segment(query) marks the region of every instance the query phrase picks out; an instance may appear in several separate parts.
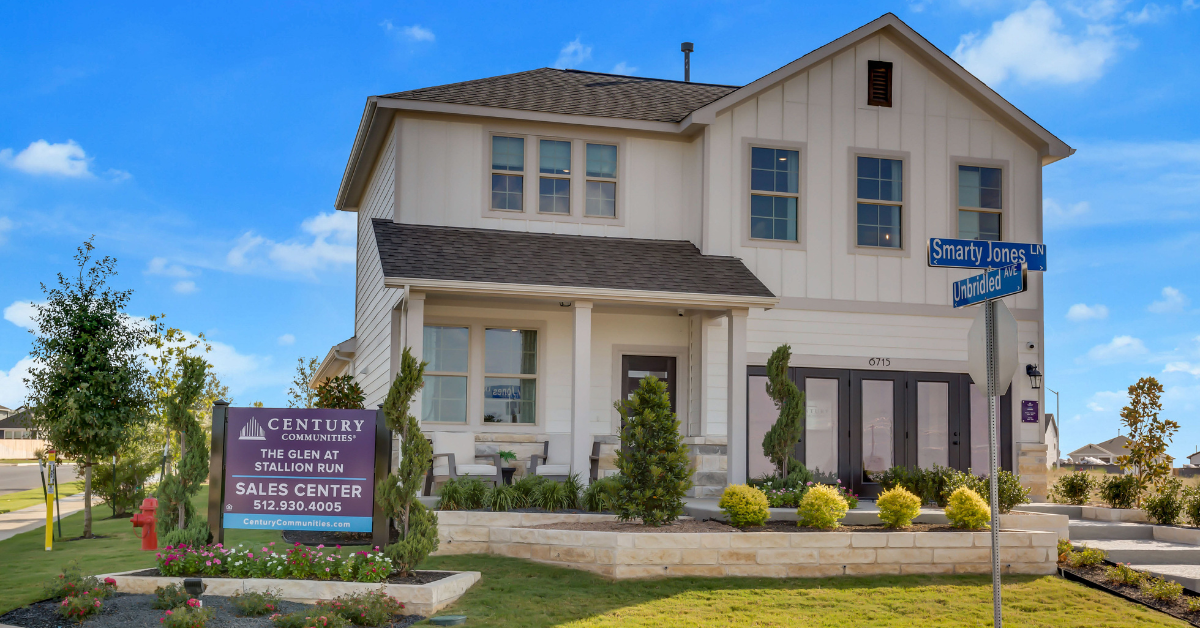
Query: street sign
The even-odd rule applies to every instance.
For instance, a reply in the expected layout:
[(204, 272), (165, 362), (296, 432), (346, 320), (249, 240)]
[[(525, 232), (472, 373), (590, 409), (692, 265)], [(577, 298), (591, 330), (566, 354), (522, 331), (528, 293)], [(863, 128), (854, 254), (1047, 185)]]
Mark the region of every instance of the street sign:
[(997, 269), (990, 269), (982, 274), (952, 283), (952, 293), (953, 307), (959, 308), (1025, 291), (1026, 286), (1025, 271), (1020, 263)]
[[(1017, 323), (1011, 313), (1002, 301), (995, 301), (996, 321), (995, 325), (997, 368), (995, 388), (998, 397), (1006, 393), (1018, 367), (1017, 344)], [(970, 329), (968, 337), (968, 372), (976, 386), (986, 394), (987, 382), (987, 339), (985, 315), (986, 309), (981, 307)]]
[(1025, 265), (1029, 271), (1046, 271), (1046, 244), (1036, 244), (941, 238), (931, 238), (928, 247), (928, 267), (981, 268), (999, 268), (1019, 263)]

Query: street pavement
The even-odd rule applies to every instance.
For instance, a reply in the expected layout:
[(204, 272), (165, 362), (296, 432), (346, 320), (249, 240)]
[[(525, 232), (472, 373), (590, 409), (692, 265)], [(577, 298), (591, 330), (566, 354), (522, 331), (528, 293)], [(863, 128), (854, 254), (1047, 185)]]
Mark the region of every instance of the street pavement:
[[(16, 464), (0, 464), (0, 495), (3, 495), (35, 488), (42, 489), (41, 477), (39, 466), (36, 462)], [(74, 463), (57, 467), (59, 485), (73, 481), (77, 478)]]

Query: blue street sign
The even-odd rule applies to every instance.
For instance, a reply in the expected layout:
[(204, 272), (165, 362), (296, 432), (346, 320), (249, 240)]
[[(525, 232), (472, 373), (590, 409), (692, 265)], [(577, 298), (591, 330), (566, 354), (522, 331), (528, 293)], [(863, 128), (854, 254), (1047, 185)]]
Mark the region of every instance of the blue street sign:
[(1000, 268), (1014, 264), (1024, 264), (1029, 271), (1046, 271), (1046, 246), (1042, 244), (1035, 244), (940, 238), (931, 238), (928, 247), (928, 267), (980, 268)]
[(1001, 268), (988, 270), (982, 274), (952, 283), (953, 297), (953, 307), (958, 308), (971, 305), (1025, 291), (1025, 270), (1021, 264), (1015, 264)]

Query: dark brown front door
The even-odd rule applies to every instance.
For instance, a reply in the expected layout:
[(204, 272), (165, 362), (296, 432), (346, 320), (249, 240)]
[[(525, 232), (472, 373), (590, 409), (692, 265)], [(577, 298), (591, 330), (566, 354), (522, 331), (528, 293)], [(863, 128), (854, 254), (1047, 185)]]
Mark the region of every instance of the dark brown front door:
[(677, 358), (666, 356), (653, 356), (623, 355), (622, 360), (622, 399), (629, 399), (632, 394), (640, 385), (640, 381), (648, 375), (652, 375), (666, 383), (671, 405), (672, 412), (676, 412), (676, 364)]

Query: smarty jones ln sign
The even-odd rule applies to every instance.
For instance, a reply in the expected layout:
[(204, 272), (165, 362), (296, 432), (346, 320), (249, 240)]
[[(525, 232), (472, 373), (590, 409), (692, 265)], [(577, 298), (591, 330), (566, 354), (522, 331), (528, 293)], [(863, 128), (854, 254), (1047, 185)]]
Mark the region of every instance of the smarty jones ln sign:
[(372, 532), (376, 426), (377, 412), (372, 410), (231, 408), (226, 411), (222, 517), (224, 528)]

